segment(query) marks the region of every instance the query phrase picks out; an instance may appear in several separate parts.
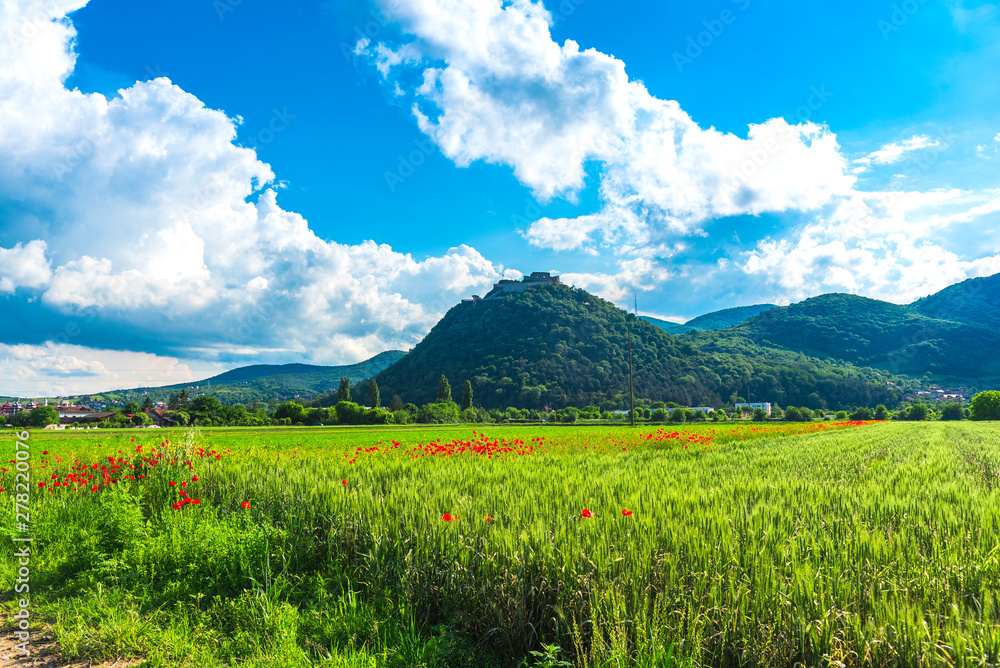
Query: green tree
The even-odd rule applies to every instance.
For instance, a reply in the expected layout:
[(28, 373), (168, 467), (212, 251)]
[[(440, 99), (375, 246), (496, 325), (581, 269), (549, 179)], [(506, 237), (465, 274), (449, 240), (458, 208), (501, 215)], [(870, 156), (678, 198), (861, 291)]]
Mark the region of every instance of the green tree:
[(462, 406), (463, 411), (472, 407), (473, 395), (473, 390), (471, 382), (467, 379), (463, 385)]
[(842, 420), (846, 420), (848, 417), (847, 411), (841, 410), (837, 411), (835, 415), (835, 419)]
[(785, 415), (784, 419), (787, 421), (805, 421), (810, 418), (804, 416), (800, 409), (793, 406), (789, 406), (785, 411)]
[(351, 398), (350, 379), (346, 377), (342, 377), (337, 392), (337, 402), (350, 402)]
[(873, 419), (881, 421), (889, 420), (889, 413), (887, 407), (883, 404), (878, 404), (875, 409), (873, 416)]
[(179, 393), (171, 394), (168, 400), (168, 409), (174, 411), (188, 411), (190, 402), (189, 396), (186, 389), (182, 389)]
[(136, 427), (145, 427), (153, 424), (153, 420), (149, 415), (144, 412), (139, 412), (134, 414), (130, 421), (131, 424)]
[(853, 421), (867, 421), (873, 419), (874, 413), (869, 407), (860, 407), (850, 414), (850, 419)]
[(302, 405), (295, 402), (287, 402), (279, 405), (276, 409), (273, 418), (277, 420), (289, 419), (291, 424), (300, 423), (304, 417), (305, 410)]
[(661, 407), (654, 410), (651, 415), (651, 419), (656, 422), (664, 422), (667, 420), (668, 416), (666, 409)]
[(424, 423), (458, 423), (460, 417), (458, 405), (450, 401), (423, 405), (419, 410), (417, 417), (417, 422)]
[(974, 396), (970, 407), (973, 420), (1000, 420), (1000, 391), (993, 390), (981, 392)]
[(918, 403), (911, 406), (907, 412), (906, 419), (912, 421), (922, 421), (926, 419), (929, 413), (929, 409), (927, 405)]
[(368, 392), (369, 396), (370, 408), (375, 409), (380, 407), (380, 394), (378, 385), (374, 378), (373, 378), (370, 383)]
[(22, 428), (30, 426), (31, 417), (30, 417), (31, 411), (21, 411), (14, 414), (10, 419), (11, 425), (16, 428)]
[(203, 425), (223, 424), (226, 422), (224, 407), (216, 397), (208, 395), (203, 395), (197, 397), (190, 402), (189, 412), (194, 424)]
[(753, 411), (753, 420), (757, 422), (762, 422), (766, 420), (768, 416), (767, 412), (762, 408), (755, 408)]
[(942, 409), (940, 420), (945, 421), (963, 420), (964, 416), (962, 404), (955, 402), (946, 404)]
[(142, 412), (146, 412), (154, 408), (154, 403), (151, 397), (148, 394), (144, 399), (142, 406)]
[(442, 374), (438, 384), (437, 399), (437, 403), (445, 403), (451, 401), (451, 389), (450, 384), (446, 376)]
[(42, 406), (34, 409), (30, 412), (29, 419), (29, 426), (34, 427), (44, 427), (50, 424), (59, 424), (59, 415), (57, 410), (51, 406)]
[(123, 408), (123, 412), (128, 415), (133, 415), (141, 412), (142, 410), (141, 406), (137, 402), (133, 401), (128, 401)]
[(181, 426), (184, 426), (190, 424), (190, 416), (187, 412), (176, 410), (178, 411), (168, 411), (164, 413), (164, 417), (174, 420)]
[(356, 403), (347, 401), (337, 402), (335, 409), (338, 424), (362, 424), (364, 420), (365, 409)]

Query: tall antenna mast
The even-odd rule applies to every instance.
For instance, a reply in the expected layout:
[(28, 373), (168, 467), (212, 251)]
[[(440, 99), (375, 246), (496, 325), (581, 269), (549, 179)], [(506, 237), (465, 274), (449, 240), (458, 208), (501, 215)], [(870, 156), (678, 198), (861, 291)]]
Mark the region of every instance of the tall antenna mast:
[(636, 316), (638, 315), (637, 308), (637, 293), (634, 292), (634, 312)]

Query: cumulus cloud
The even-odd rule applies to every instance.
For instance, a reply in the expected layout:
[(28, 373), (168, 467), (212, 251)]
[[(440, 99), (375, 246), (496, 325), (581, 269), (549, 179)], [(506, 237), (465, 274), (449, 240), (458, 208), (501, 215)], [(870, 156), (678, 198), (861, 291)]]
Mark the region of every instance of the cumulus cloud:
[(37, 288), (46, 285), (51, 278), (52, 274), (51, 263), (46, 257), (47, 244), (41, 240), (35, 240), (23, 245), (19, 243), (10, 249), (0, 247), (0, 292), (12, 293), (19, 287), (30, 288)]
[(42, 345), (14, 345), (0, 344), (0, 394), (18, 396), (65, 396), (70, 394), (100, 392), (115, 389), (182, 383), (210, 377), (224, 370), (222, 366), (138, 352), (106, 350), (50, 342)]
[[(551, 37), (552, 16), (540, 2), (521, 0), (505, 3), (481, 1), (423, 0), (393, 5), (391, 13), (413, 39), (392, 47), (367, 42), (361, 47), (389, 80), (395, 72), (418, 72), (420, 84), (412, 88), (413, 113), (421, 130), (437, 142), (444, 154), (462, 166), (478, 160), (511, 166), (516, 177), (544, 200), (558, 195), (571, 198), (584, 187), (587, 161), (602, 162), (600, 189), (607, 210), (575, 219), (539, 220), (527, 235), (533, 245), (559, 250), (583, 247), (593, 232), (607, 230), (597, 222), (615, 219), (614, 230), (625, 227), (636, 236), (653, 239), (667, 233), (692, 233), (705, 220), (726, 216), (788, 210), (815, 210), (838, 194), (849, 192), (854, 182), (834, 136), (826, 127), (810, 123), (791, 125), (779, 118), (748, 126), (746, 137), (699, 126), (676, 102), (654, 98), (640, 82), (629, 80), (622, 61), (593, 49), (582, 50), (572, 39), (558, 45)], [(386, 67), (385, 50), (405, 49), (408, 57)]]
[[(400, 29), (398, 35), (358, 44), (358, 53), (371, 59), (392, 90), (408, 94), (417, 125), (460, 167), (479, 161), (505, 165), (542, 200), (558, 196), (572, 200), (587, 186), (587, 162), (599, 163), (598, 187), (603, 208), (576, 217), (538, 218), (521, 232), (532, 246), (560, 252), (575, 251), (596, 254), (604, 247), (617, 256), (615, 270), (563, 274), (570, 280), (619, 302), (633, 292), (678, 285), (679, 280), (725, 292), (729, 283), (753, 274), (764, 298), (781, 301), (785, 289), (798, 296), (828, 289), (846, 289), (903, 298), (932, 286), (989, 271), (994, 259), (968, 260), (942, 248), (932, 237), (958, 224), (983, 224), (996, 210), (995, 194), (942, 189), (925, 192), (861, 192), (856, 179), (876, 166), (896, 165), (925, 150), (947, 151), (949, 142), (922, 133), (890, 144), (852, 161), (845, 156), (835, 134), (826, 125), (773, 119), (750, 123), (743, 135), (701, 126), (675, 102), (654, 97), (641, 82), (629, 79), (623, 61), (593, 49), (582, 49), (571, 39), (559, 44), (550, 35), (554, 19), (539, 0), (410, 0), (377, 0)], [(691, 260), (676, 252), (679, 240), (709, 236), (713, 222), (726, 217), (782, 215), (782, 229), (744, 252), (712, 261)], [(902, 287), (892, 294), (893, 281), (904, 278), (920, 288)]]
[[(236, 355), (288, 361), (289, 356), (318, 363), (353, 362), (389, 348), (409, 348), (461, 296), (487, 287), (503, 272), (471, 247), (459, 246), (423, 261), (374, 242), (348, 245), (318, 239), (304, 218), (279, 206), (274, 172), (252, 150), (234, 145), (238, 120), (212, 109), (165, 78), (136, 83), (112, 98), (70, 90), (63, 84), (75, 67), (74, 28), (66, 13), (84, 6), (86, 0), (10, 0), (0, 6), (0, 204), (16, 202), (20, 216), (7, 221), (16, 234), (14, 247), (0, 249), (0, 292), (14, 293), (66, 314), (95, 309), (103, 322), (120, 322), (160, 340), (164, 349), (211, 358)], [(384, 56), (386, 68), (408, 62), (406, 48)]]

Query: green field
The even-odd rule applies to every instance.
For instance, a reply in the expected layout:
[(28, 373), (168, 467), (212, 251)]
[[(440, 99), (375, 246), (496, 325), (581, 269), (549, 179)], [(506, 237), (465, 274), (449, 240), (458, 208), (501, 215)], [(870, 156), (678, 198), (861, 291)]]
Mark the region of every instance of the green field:
[[(936, 423), (709, 425), (680, 428), (568, 427), (396, 428), (82, 432), (31, 433), (31, 627), (51, 629), (64, 656), (97, 660), (141, 656), (149, 666), (589, 666), (998, 665), (1000, 654), (1000, 424)], [(0, 577), (8, 619), (16, 604), (14, 463), (4, 472)], [(15, 459), (14, 434), (4, 433), (3, 461)]]

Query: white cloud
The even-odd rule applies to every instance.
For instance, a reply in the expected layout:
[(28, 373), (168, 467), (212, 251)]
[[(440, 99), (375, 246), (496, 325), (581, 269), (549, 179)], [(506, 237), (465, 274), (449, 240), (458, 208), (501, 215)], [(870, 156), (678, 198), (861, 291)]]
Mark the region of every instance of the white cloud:
[[(617, 231), (651, 240), (665, 235), (697, 233), (700, 222), (722, 216), (791, 210), (813, 210), (852, 188), (854, 182), (832, 132), (811, 122), (792, 126), (780, 118), (749, 126), (746, 138), (699, 126), (674, 102), (654, 98), (641, 83), (629, 80), (623, 62), (593, 49), (581, 50), (572, 39), (560, 45), (551, 39), (552, 17), (539, 1), (517, 0), (508, 3), (443, 0), (420, 0), (392, 6), (392, 13), (413, 40), (402, 45), (411, 55), (402, 66), (382, 69), (391, 78), (396, 70), (411, 70), (422, 76), (422, 83), (409, 91), (418, 125), (458, 166), (480, 161), (511, 166), (517, 178), (544, 199), (559, 195), (571, 198), (585, 186), (585, 163), (601, 161), (601, 194), (607, 208), (599, 214), (570, 219), (540, 221), (528, 232), (532, 244), (558, 250), (584, 247), (599, 220), (617, 219)], [(385, 63), (384, 45), (365, 44), (362, 49), (378, 65)]]
[[(702, 127), (673, 101), (655, 98), (640, 82), (629, 79), (622, 61), (569, 40), (560, 45), (551, 37), (552, 18), (539, 1), (419, 0), (403, 3), (383, 0), (404, 37), (358, 47), (377, 64), (387, 62), (379, 48), (407, 51), (407, 59), (380, 69), (388, 85), (409, 95), (418, 125), (460, 167), (478, 161), (507, 165), (539, 198), (574, 197), (585, 187), (587, 161), (597, 161), (602, 210), (575, 217), (537, 219), (522, 232), (532, 246), (558, 251), (611, 249), (618, 265), (612, 272), (564, 273), (564, 278), (620, 302), (633, 292), (681, 285), (724, 293), (728, 282), (754, 274), (771, 302), (824, 289), (867, 291), (896, 299), (991, 269), (994, 258), (968, 259), (946, 250), (935, 237), (963, 226), (982, 225), (997, 209), (997, 193), (945, 189), (917, 192), (861, 192), (857, 178), (875, 166), (896, 165), (917, 152), (948, 149), (946, 135), (920, 134), (889, 144), (852, 162), (844, 155), (834, 133), (827, 126), (774, 119), (750, 124), (745, 137)], [(712, 230), (707, 221), (745, 215), (782, 214), (781, 230), (748, 253), (711, 261), (686, 261), (677, 239), (705, 237)], [(891, 289), (904, 276), (903, 288)]]
[(94, 349), (66, 344), (47, 343), (43, 345), (0, 345), (0, 395), (27, 397), (62, 396), (145, 386), (155, 386), (200, 380), (217, 374), (225, 370), (219, 365), (135, 352)]
[(928, 148), (942, 146), (942, 142), (932, 139), (925, 135), (915, 135), (909, 139), (888, 144), (866, 156), (855, 160), (856, 168), (852, 171), (859, 173), (866, 171), (873, 165), (887, 165), (899, 162), (909, 153)]
[[(163, 341), (165, 347), (213, 358), (225, 356), (234, 348), (247, 357), (268, 356), (277, 362), (291, 357), (319, 363), (353, 362), (390, 348), (410, 348), (458, 298), (488, 287), (502, 272), (474, 249), (463, 245), (422, 261), (373, 242), (351, 245), (323, 241), (314, 234), (304, 218), (279, 207), (272, 169), (258, 159), (255, 151), (234, 145), (237, 122), (163, 78), (136, 83), (112, 98), (67, 89), (64, 82), (74, 68), (74, 28), (64, 15), (86, 1), (10, 0), (0, 4), (0, 203), (13, 202), (29, 213), (13, 227), (22, 236), (12, 248), (0, 250), (0, 292), (28, 291), (48, 306), (69, 314), (94, 307), (104, 322), (120, 322)], [(386, 68), (408, 62), (407, 48), (381, 53)]]
[(10, 249), (0, 247), (0, 292), (12, 293), (19, 287), (26, 288), (36, 288), (46, 285), (52, 276), (51, 262), (46, 258), (46, 242), (39, 240), (35, 240), (23, 245), (19, 243)]

